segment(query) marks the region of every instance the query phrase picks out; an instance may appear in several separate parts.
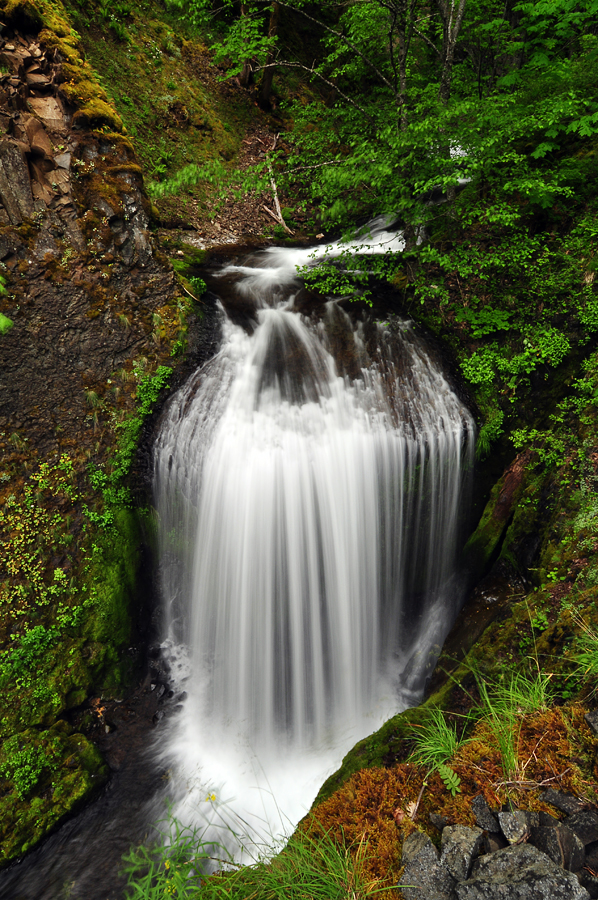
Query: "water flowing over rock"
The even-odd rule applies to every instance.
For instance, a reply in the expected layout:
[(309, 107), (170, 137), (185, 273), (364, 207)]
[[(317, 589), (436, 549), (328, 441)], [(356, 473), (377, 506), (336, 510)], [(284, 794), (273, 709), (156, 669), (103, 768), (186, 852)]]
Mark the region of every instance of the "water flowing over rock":
[[(230, 266), (221, 273), (253, 311), (246, 330), (224, 317), (222, 349), (175, 396), (166, 411), (156, 449), (156, 497), (160, 515), (161, 571), (170, 652), (185, 678), (189, 696), (170, 737), (168, 751), (190, 771), (198, 796), (224, 798), (224, 789), (212, 792), (214, 766), (229, 783), (223, 760), (237, 744), (263, 773), (263, 785), (278, 798), (274, 771), (290, 764), (294, 754), (317, 755), (327, 748), (332, 760), (355, 739), (371, 731), (377, 721), (415, 702), (462, 596), (455, 568), (461, 508), (467, 497), (474, 431), (472, 418), (407, 321), (383, 324), (364, 318), (356, 322), (334, 301), (310, 319), (298, 314), (293, 304), (300, 287), (295, 268), (306, 252), (274, 248), (242, 266)], [(283, 814), (295, 818), (311, 799), (301, 787), (299, 807)], [(321, 777), (331, 761), (315, 767)], [(209, 731), (211, 763), (205, 759)]]

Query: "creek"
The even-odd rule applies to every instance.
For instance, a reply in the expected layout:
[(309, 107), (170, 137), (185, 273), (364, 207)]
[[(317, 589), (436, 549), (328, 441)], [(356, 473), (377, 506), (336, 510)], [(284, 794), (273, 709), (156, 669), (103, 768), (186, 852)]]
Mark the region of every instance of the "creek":
[[(9, 900), (51, 900), (61, 897), (113, 900), (122, 897), (121, 856), (133, 842), (142, 840), (168, 803), (179, 821), (201, 829), (238, 858), (250, 859), (290, 831), (308, 809), (325, 777), (337, 768), (346, 750), (392, 715), (419, 701), (444, 639), (461, 606), (465, 588), (457, 563), (470, 503), (475, 426), (439, 355), (410, 322), (358, 303), (314, 300), (297, 276), (297, 267), (342, 254), (345, 244), (319, 248), (271, 248), (213, 271), (209, 287), (219, 296), (223, 340), (216, 356), (192, 375), (163, 409), (155, 445), (155, 501), (159, 523), (159, 585), (163, 603), (163, 630), (159, 664), (168, 670), (174, 700), (154, 731), (150, 711), (123, 763), (99, 797), (23, 860), (0, 875), (0, 896)], [(400, 248), (402, 239), (378, 220), (355, 243), (365, 254)]]

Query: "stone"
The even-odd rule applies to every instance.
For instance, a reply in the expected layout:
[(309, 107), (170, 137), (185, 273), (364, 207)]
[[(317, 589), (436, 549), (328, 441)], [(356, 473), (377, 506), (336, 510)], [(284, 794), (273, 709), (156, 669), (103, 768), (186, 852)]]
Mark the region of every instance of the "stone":
[(598, 813), (588, 810), (584, 810), (568, 817), (565, 822), (568, 828), (574, 832), (585, 846), (594, 842), (598, 841)]
[(471, 804), (472, 810), (476, 818), (477, 825), (484, 830), (493, 833), (500, 833), (500, 828), (497, 819), (490, 809), (483, 795), (480, 794), (475, 797)]
[(20, 225), (24, 218), (31, 217), (34, 211), (28, 165), (22, 148), (15, 141), (5, 140), (0, 142), (0, 196), (3, 204), (13, 225)]
[(440, 831), (442, 831), (449, 823), (447, 817), (440, 815), (436, 813), (430, 813), (429, 818), (430, 823)]
[(589, 900), (589, 893), (581, 886), (575, 874), (566, 872), (535, 847), (526, 844), (509, 847), (479, 859), (474, 863), (471, 879), (456, 885), (455, 892), (458, 900)]
[(583, 802), (573, 795), (552, 789), (549, 789), (540, 795), (539, 799), (548, 804), (555, 807), (568, 815), (571, 815), (582, 810), (584, 805)]
[(598, 872), (598, 843), (592, 843), (585, 846), (586, 862), (586, 866), (593, 871)]
[(55, 156), (54, 160), (57, 167), (62, 169), (69, 170), (71, 163), (71, 153), (67, 152)]
[(402, 895), (407, 900), (454, 900), (454, 892), (455, 880), (448, 871), (445, 865), (440, 862), (438, 852), (427, 835), (421, 832), (414, 832), (403, 843), (402, 860), (404, 871), (399, 883)]
[(518, 843), (526, 839), (530, 832), (530, 828), (527, 815), (524, 811), (516, 810), (512, 812), (498, 812), (498, 819), (502, 833), (510, 844)]
[(28, 99), (27, 103), (32, 112), (39, 116), (50, 130), (58, 132), (65, 132), (67, 129), (67, 124), (65, 114), (62, 107), (56, 98), (52, 97), (33, 97)]
[(584, 845), (576, 834), (565, 825), (559, 823), (555, 826), (543, 826), (532, 828), (530, 841), (536, 848), (545, 853), (556, 863), (565, 869), (575, 872), (583, 867), (585, 860), (585, 854)]
[(509, 846), (509, 843), (501, 833), (485, 832), (484, 847), (484, 853), (492, 853)]
[(442, 833), (440, 862), (445, 865), (451, 875), (460, 882), (468, 878), (474, 859), (479, 855), (483, 842), (483, 831), (479, 828), (471, 828), (461, 825), (446, 826)]
[(591, 899), (596, 900), (598, 897), (598, 878), (585, 869), (582, 869), (580, 872), (576, 873), (580, 885), (586, 889)]
[(560, 820), (550, 814), (540, 810), (539, 815), (539, 826), (544, 826), (553, 827), (560, 824)]
[(587, 712), (584, 717), (586, 722), (594, 734), (598, 736), (598, 710)]
[(50, 79), (46, 76), (40, 73), (27, 73), (25, 77), (26, 82), (29, 86), (36, 87), (46, 86), (50, 84)]

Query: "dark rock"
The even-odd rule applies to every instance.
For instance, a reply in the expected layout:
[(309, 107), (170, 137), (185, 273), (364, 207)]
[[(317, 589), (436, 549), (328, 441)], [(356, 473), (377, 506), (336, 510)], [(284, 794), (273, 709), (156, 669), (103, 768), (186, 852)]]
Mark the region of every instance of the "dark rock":
[(530, 827), (527, 815), (524, 811), (516, 810), (512, 812), (499, 812), (498, 817), (499, 823), (503, 834), (510, 844), (516, 844), (526, 839), (530, 832)]
[(500, 827), (496, 818), (490, 809), (483, 795), (480, 794), (473, 799), (471, 806), (478, 826), (486, 831), (493, 833), (500, 833)]
[(586, 889), (590, 897), (594, 900), (598, 897), (598, 877), (594, 876), (586, 869), (582, 869), (580, 872), (576, 873), (580, 885)]
[(444, 816), (434, 813), (430, 813), (429, 818), (430, 823), (441, 832), (449, 823), (449, 820)]
[(573, 795), (552, 789), (549, 789), (540, 795), (539, 799), (553, 806), (569, 815), (571, 815), (582, 810), (584, 805), (583, 802)]
[(455, 892), (458, 900), (588, 900), (589, 894), (580, 884), (576, 876), (564, 871), (544, 854), (533, 846), (524, 844), (510, 847), (479, 859), (474, 863), (472, 876), (469, 880), (456, 885)]
[(490, 833), (485, 834), (484, 845), (484, 853), (492, 853), (509, 846), (509, 843), (501, 833), (494, 833), (490, 832)]
[(483, 842), (483, 831), (479, 828), (470, 828), (459, 824), (445, 827), (442, 833), (440, 862), (445, 865), (451, 875), (460, 882), (468, 878), (474, 859), (479, 855)]
[(3, 140), (0, 144), (0, 196), (3, 204), (13, 225), (20, 225), (24, 219), (33, 215), (34, 210), (29, 171), (24, 152), (20, 145), (13, 141)]
[(543, 826), (532, 828), (530, 842), (538, 849), (545, 853), (556, 863), (565, 869), (576, 872), (583, 866), (585, 859), (584, 845), (573, 831), (565, 825), (559, 823), (555, 826)]
[(560, 824), (560, 820), (550, 814), (540, 810), (539, 815), (539, 826), (549, 827), (553, 827)]
[(584, 718), (590, 728), (595, 735), (598, 735), (598, 710), (594, 710), (589, 712), (585, 714)]
[(594, 842), (598, 841), (598, 813), (589, 810), (585, 810), (569, 816), (566, 821), (566, 825), (574, 832), (585, 846)]
[(598, 842), (594, 842), (585, 846), (586, 862), (586, 866), (593, 871), (598, 872)]
[(402, 854), (402, 862), (405, 868), (399, 883), (403, 897), (407, 900), (454, 900), (454, 891), (455, 879), (451, 876), (446, 867), (439, 859), (438, 852), (427, 835), (420, 832), (414, 832), (404, 842)]

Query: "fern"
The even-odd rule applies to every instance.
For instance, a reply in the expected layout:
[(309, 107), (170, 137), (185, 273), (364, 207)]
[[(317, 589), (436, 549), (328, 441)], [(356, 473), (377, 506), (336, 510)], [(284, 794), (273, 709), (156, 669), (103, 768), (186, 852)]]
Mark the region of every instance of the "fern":
[(452, 768), (445, 764), (439, 764), (437, 770), (441, 779), (447, 790), (451, 793), (452, 797), (455, 797), (457, 793), (461, 793), (461, 789), (460, 787), (461, 781), (460, 777), (456, 774)]

